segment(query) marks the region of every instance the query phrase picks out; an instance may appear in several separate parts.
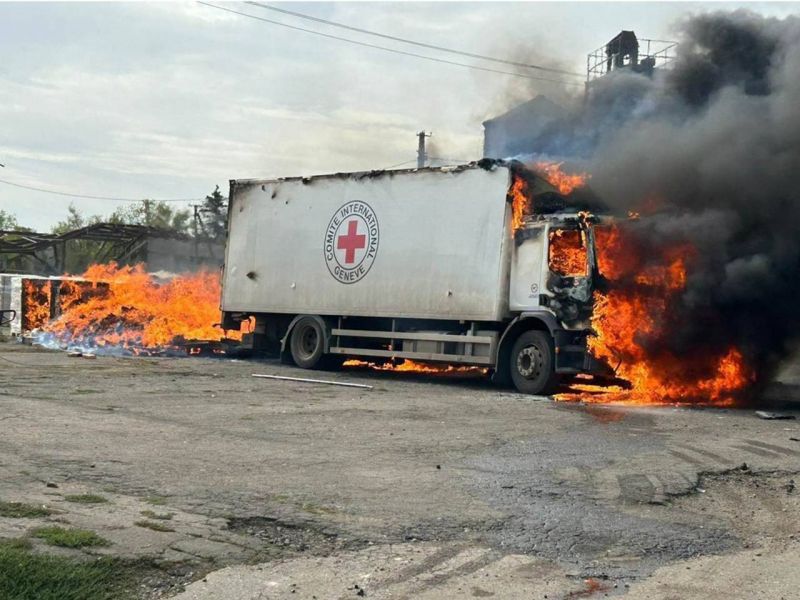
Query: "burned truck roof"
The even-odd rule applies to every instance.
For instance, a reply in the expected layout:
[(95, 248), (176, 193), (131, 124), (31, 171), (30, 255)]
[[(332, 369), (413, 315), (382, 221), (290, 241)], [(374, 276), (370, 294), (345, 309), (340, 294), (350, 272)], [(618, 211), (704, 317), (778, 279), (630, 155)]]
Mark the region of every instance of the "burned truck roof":
[(500, 168), (507, 168), (514, 177), (521, 177), (526, 180), (534, 194), (556, 210), (562, 210), (566, 207), (578, 211), (586, 210), (599, 214), (609, 213), (608, 207), (587, 187), (576, 189), (566, 196), (559, 193), (557, 189), (547, 181), (545, 177), (533, 167), (519, 160), (485, 158), (458, 165), (399, 169), (387, 169), (352, 172), (341, 172), (308, 176), (299, 176), (262, 179), (230, 179), (231, 193), (237, 189), (257, 185), (264, 185), (288, 182), (300, 182), (306, 185), (311, 185), (318, 181), (337, 179), (345, 179), (359, 181), (434, 172), (453, 174), (480, 169), (490, 171)]
[(245, 185), (300, 181), (309, 184), (317, 180), (330, 179), (346, 179), (359, 180), (427, 172), (457, 173), (463, 171), (477, 169), (492, 170), (498, 166), (512, 168), (516, 165), (523, 165), (517, 161), (500, 159), (490, 159), (486, 158), (459, 165), (400, 169), (386, 169), (352, 172), (341, 172), (308, 176), (299, 176), (264, 179), (234, 179), (230, 180), (231, 185)]

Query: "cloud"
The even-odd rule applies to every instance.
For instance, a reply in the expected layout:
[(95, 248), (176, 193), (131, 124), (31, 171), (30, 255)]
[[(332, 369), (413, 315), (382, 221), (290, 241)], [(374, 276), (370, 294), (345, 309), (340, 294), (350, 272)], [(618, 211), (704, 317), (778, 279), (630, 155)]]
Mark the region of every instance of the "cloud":
[[(508, 77), (425, 61), (296, 32), (187, 2), (175, 3), (0, 3), (0, 20), (5, 28), (0, 47), (4, 60), (0, 70), (0, 161), (4, 178), (95, 195), (173, 197), (201, 196), (233, 177), (264, 177), (378, 168), (416, 158), (416, 131), (433, 129), (438, 151), (447, 158), (474, 158), (480, 155), (482, 139), (481, 119), (514, 82)], [(585, 30), (589, 21), (601, 41), (616, 33), (623, 15), (634, 14), (654, 38), (661, 34), (645, 9), (622, 6), (462, 3), (318, 3), (295, 6), (295, 10), (395, 35), (486, 54), (507, 55), (541, 41), (551, 55), (579, 69), (587, 46)], [(20, 222), (45, 230), (66, 214), (68, 200), (0, 186), (0, 209), (16, 212)], [(382, 40), (270, 13), (247, 5), (246, 12), (383, 45)], [(86, 211), (109, 212), (107, 204), (76, 201)], [(386, 41), (385, 45), (430, 55), (435, 53)]]

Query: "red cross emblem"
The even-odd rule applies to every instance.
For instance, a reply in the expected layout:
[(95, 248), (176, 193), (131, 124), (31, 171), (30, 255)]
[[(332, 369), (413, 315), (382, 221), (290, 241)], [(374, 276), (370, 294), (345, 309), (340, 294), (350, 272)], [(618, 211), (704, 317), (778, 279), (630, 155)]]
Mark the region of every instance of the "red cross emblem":
[(345, 264), (352, 264), (355, 260), (355, 256), (356, 250), (364, 249), (366, 246), (366, 235), (358, 234), (358, 220), (350, 220), (348, 223), (347, 235), (339, 235), (337, 242), (337, 249), (341, 250), (345, 250)]
[(377, 255), (380, 234), (377, 217), (372, 209), (365, 201), (353, 200), (343, 205), (333, 213), (325, 233), (323, 244), (323, 254), (328, 271), (341, 284), (355, 284), (368, 274)]

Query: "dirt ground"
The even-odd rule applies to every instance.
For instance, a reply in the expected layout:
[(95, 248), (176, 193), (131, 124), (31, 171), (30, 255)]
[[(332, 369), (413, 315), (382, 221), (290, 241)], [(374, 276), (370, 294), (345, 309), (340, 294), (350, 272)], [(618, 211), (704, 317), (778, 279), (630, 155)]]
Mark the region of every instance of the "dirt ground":
[[(204, 358), (70, 358), (64, 353), (0, 343), (0, 501), (45, 505), (53, 514), (31, 518), (0, 518), (0, 539), (26, 536), (36, 527), (51, 523), (93, 530), (112, 543), (106, 547), (58, 551), (153, 559), (163, 575), (141, 582), (141, 597), (212, 598), (587, 598), (619, 595), (634, 598), (795, 598), (800, 580), (800, 478), (800, 425), (797, 420), (762, 420), (749, 410), (584, 406), (510, 393), (476, 377), (441, 377), (356, 370), (312, 374), (273, 362)], [(793, 366), (762, 396), (760, 406), (800, 416), (800, 368)], [(252, 378), (252, 373), (309, 376), (370, 385), (372, 390)], [(75, 502), (78, 494), (100, 495), (105, 502)]]

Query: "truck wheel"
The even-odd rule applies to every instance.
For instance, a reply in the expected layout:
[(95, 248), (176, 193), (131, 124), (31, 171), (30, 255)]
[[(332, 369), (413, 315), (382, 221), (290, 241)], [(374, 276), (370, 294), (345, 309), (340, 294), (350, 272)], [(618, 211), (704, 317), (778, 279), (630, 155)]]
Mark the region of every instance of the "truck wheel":
[(522, 333), (513, 345), (510, 358), (510, 365), (511, 377), (517, 390), (527, 394), (549, 394), (555, 386), (557, 379), (554, 369), (554, 353), (551, 339), (547, 334), (541, 331), (534, 330)]
[(291, 332), (290, 345), (290, 349), (291, 355), (296, 365), (302, 368), (309, 369), (314, 369), (321, 365), (324, 349), (324, 333), (317, 320), (310, 317), (303, 317), (296, 323)]

